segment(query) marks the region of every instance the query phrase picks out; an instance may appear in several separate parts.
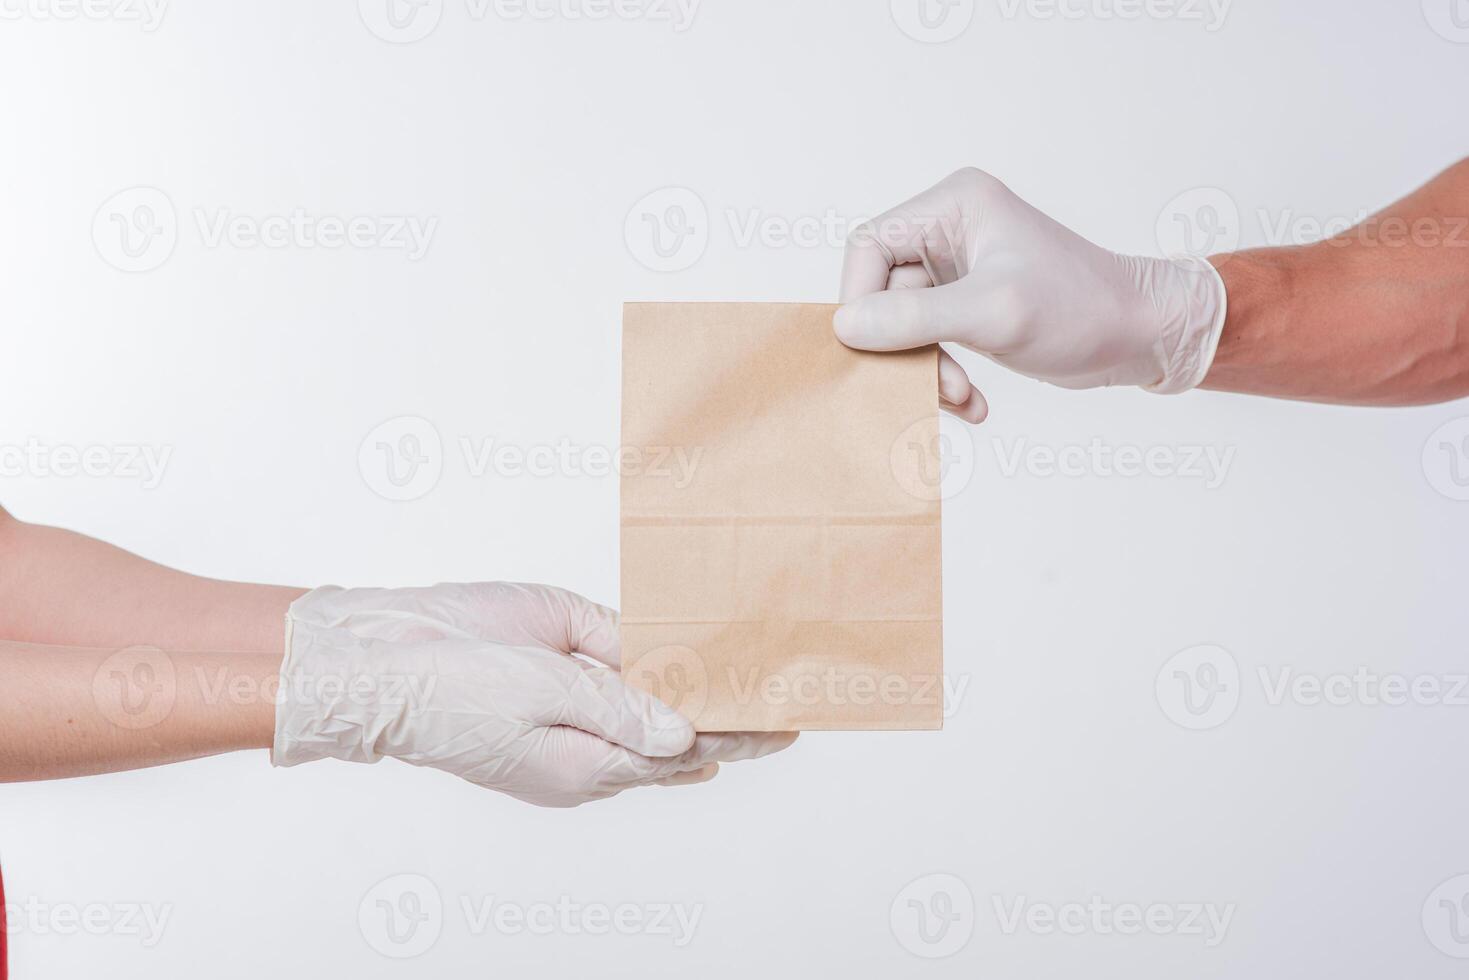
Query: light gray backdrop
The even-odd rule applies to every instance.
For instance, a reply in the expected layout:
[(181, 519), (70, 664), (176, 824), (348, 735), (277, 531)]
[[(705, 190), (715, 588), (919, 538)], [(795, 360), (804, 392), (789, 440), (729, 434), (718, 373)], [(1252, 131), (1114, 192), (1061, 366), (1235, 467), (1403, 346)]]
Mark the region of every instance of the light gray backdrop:
[[(1171, 0), (739, 1), (457, 0), (143, 5), (142, 0), (0, 2), (0, 444), (0, 501), (22, 519), (66, 525), (203, 575), (304, 584), (385, 585), (500, 578), (549, 581), (617, 602), (617, 484), (597, 460), (618, 441), (619, 305), (625, 299), (834, 300), (845, 229), (967, 163), (991, 170), (1044, 210), (1108, 247), (1145, 253), (1308, 240), (1406, 192), (1468, 151), (1469, 11), (1461, 0), (1360, 3)], [(820, 734), (699, 788), (650, 790), (570, 812), (542, 811), (397, 763), (271, 771), (262, 752), (104, 778), (0, 788), (0, 829), (18, 976), (777, 976), (1109, 977), (1462, 976), (1469, 947), (1465, 784), (1469, 406), (1371, 412), (1207, 394), (1071, 393), (1015, 378), (963, 353), (992, 402), (993, 420), (970, 434), (950, 430), (944, 548), (950, 718), (943, 734)]]

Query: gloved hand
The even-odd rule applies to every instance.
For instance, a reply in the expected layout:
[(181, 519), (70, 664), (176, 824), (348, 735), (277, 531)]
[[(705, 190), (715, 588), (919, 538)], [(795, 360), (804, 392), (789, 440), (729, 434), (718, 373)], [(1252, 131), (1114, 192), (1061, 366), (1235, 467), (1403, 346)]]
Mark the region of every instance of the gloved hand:
[[(973, 168), (958, 171), (929, 190), (855, 229), (847, 243), (835, 330), (841, 342), (858, 349), (895, 350), (953, 341), (1022, 374), (1068, 388), (1134, 384), (1159, 393), (1181, 392), (1197, 386), (1208, 372), (1225, 321), (1225, 284), (1213, 266), (1201, 259), (1158, 259), (1120, 255), (1098, 247), (1028, 205), (994, 177)], [(939, 394), (945, 408), (973, 423), (984, 419), (988, 405), (957, 362), (945, 353), (940, 356)]]
[[(794, 733), (696, 735), (689, 721), (644, 692), (624, 686), (617, 673), (620, 653), (616, 613), (572, 593), (546, 586), (494, 583), (399, 589), (316, 589), (289, 607), (272, 761), (283, 767), (328, 757), (370, 764), (384, 755), (454, 773), (474, 783), (543, 806), (570, 806), (611, 796), (631, 786), (701, 782), (715, 776), (719, 762), (756, 758), (789, 746)], [(594, 665), (570, 655), (575, 652), (600, 662)]]

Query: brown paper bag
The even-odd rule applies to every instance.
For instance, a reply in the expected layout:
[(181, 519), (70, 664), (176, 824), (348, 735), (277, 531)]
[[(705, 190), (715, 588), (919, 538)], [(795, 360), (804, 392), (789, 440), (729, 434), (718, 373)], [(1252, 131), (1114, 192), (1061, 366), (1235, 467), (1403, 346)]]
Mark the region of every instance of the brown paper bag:
[(621, 479), (621, 580), (623, 673), (627, 682), (657, 695), (693, 719), (700, 731), (940, 729), (943, 709), (938, 431), (935, 349), (886, 354), (852, 352), (832, 334), (833, 305), (632, 303), (624, 307)]

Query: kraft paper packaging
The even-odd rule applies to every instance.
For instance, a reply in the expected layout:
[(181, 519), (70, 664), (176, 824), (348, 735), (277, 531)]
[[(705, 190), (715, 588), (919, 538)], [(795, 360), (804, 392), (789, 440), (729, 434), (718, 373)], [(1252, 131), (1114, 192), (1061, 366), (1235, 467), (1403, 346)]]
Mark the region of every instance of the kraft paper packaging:
[(655, 694), (688, 716), (700, 731), (905, 730), (941, 728), (943, 711), (937, 354), (933, 348), (901, 353), (858, 353), (839, 344), (832, 331), (833, 305), (633, 303), (624, 306), (621, 480), (621, 580), (623, 671), (626, 682)]

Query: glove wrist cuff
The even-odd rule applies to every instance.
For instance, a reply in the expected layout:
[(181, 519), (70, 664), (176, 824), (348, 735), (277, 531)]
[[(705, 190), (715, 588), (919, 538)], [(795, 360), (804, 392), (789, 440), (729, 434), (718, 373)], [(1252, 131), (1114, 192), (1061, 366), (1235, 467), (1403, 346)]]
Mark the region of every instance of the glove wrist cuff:
[(364, 711), (351, 697), (362, 671), (361, 641), (353, 633), (314, 614), (323, 597), (340, 595), (344, 590), (326, 586), (303, 595), (292, 603), (286, 614), (284, 656), (280, 671), (271, 760), (272, 766), (287, 767), (327, 758), (372, 763), (380, 758), (362, 722)]
[(1213, 264), (1202, 258), (1163, 260), (1167, 268), (1165, 273), (1175, 281), (1168, 293), (1172, 298), (1168, 309), (1163, 310), (1164, 322), (1160, 337), (1159, 359), (1163, 372), (1159, 381), (1142, 387), (1146, 390), (1160, 394), (1176, 394), (1191, 390), (1201, 384), (1211, 368), (1227, 316), (1227, 295), (1224, 281)]

